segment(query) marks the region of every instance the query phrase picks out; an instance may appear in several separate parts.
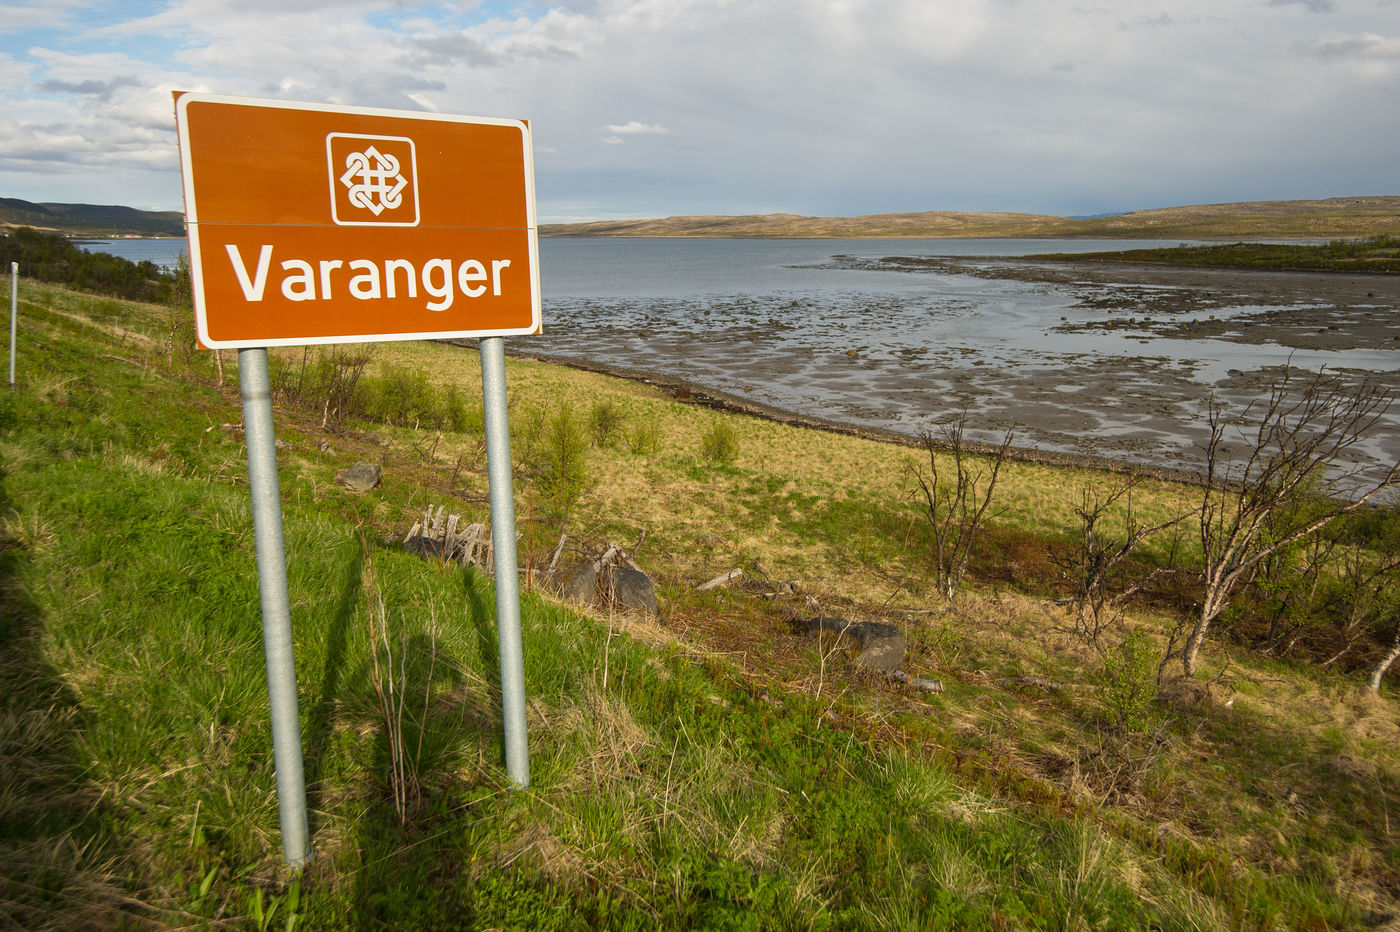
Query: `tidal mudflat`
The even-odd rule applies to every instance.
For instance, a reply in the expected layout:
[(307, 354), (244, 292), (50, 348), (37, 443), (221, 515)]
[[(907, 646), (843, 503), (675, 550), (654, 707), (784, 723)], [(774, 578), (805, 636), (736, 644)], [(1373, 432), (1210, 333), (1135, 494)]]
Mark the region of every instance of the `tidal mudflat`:
[[(1016, 257), (901, 255), (899, 241), (879, 243), (880, 253), (843, 253), (783, 269), (779, 287), (723, 293), (563, 296), (546, 302), (546, 335), (516, 342), (516, 350), (719, 391), (738, 401), (864, 429), (913, 436), (967, 409), (977, 439), (989, 441), (1014, 428), (1017, 447), (1067, 456), (1194, 472), (1199, 471), (1211, 398), (1237, 409), (1264, 399), (1286, 366), (1307, 373), (1322, 368), (1353, 383), (1370, 377), (1400, 391), (1400, 276), (1204, 270)], [(1388, 463), (1400, 454), (1399, 407), (1382, 417), (1354, 453), (1359, 464)]]

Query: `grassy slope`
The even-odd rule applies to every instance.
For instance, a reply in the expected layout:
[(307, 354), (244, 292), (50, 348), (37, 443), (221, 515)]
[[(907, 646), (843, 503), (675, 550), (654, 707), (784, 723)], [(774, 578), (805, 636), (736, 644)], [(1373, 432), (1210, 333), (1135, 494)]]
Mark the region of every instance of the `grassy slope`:
[[(179, 927), (295, 913), (302, 928), (1146, 928), (1361, 928), (1393, 909), (1400, 858), (1387, 815), (1400, 781), (1395, 701), (1371, 698), (1348, 679), (1236, 657), (1211, 698), (1153, 705), (1165, 748), (1111, 727), (1099, 656), (1074, 644), (1064, 612), (1007, 584), (1037, 580), (1033, 543), (1064, 531), (1081, 486), (1109, 478), (1018, 464), (1006, 473), (1000, 583), (984, 583), (952, 611), (937, 609), (918, 549), (924, 534), (907, 509), (911, 453), (896, 447), (720, 415), (679, 404), (647, 387), (525, 361), (509, 363), (516, 426), (566, 397), (613, 401), (630, 425), (656, 424), (655, 445), (639, 455), (623, 443), (589, 452), (597, 483), (577, 508), (570, 532), (597, 541), (649, 535), (639, 559), (659, 579), (665, 610), (661, 621), (582, 616), (529, 593), (524, 610), (533, 781), (529, 792), (511, 792), (503, 776), (489, 579), (421, 563), (387, 542), (432, 502), (483, 520), (480, 437), (367, 427), (326, 435), (316, 415), (281, 412), (282, 473), (302, 715), (318, 857), (300, 880), (281, 872), (245, 476), (235, 391), (213, 386), (210, 355), (167, 354), (163, 310), (25, 285), (20, 388), (0, 404), (6, 511), (0, 790), (0, 913), (22, 927), (112, 926), (121, 920)], [(945, 679), (943, 695), (912, 695), (870, 678), (793, 631), (785, 616), (820, 611), (896, 618), (910, 639), (909, 672)], [(386, 793), (389, 743), (372, 682), (371, 623), (389, 631), (405, 713), (413, 794), (401, 820)], [(381, 346), (375, 358), (474, 386), (475, 357), (447, 346)], [(733, 566), (801, 584), (800, 595), (763, 599), (764, 586), (695, 593), (693, 585)], [(724, 468), (699, 458), (699, 436), (721, 416), (739, 432), (740, 458)], [(360, 498), (336, 488), (333, 473), (359, 458), (385, 463), (385, 486)], [(553, 546), (555, 532), (533, 526), (533, 486), (520, 485), (525, 557)], [(1146, 514), (1170, 513), (1186, 490), (1153, 483), (1139, 497)], [(1152, 636), (1162, 620), (1145, 613), (1130, 623)]]
[(53, 203), (35, 203), (13, 198), (0, 198), (0, 226), (23, 226), (93, 237), (130, 235), (151, 236), (184, 236), (184, 216), (179, 211), (146, 211), (123, 206)]
[(1076, 261), (1104, 261), (1221, 268), (1235, 268), (1362, 273), (1400, 273), (1400, 237), (1375, 237), (1364, 240), (1340, 241), (1313, 245), (1242, 243), (1115, 251), (1084, 254), (1050, 254), (1045, 258), (1061, 258)]
[(736, 217), (685, 217), (548, 225), (540, 227), (543, 235), (604, 236), (754, 236), (802, 238), (845, 237), (1066, 237), (1221, 239), (1272, 237), (1325, 239), (1400, 234), (1400, 197), (1387, 196), (1300, 201), (1249, 202), (1142, 210), (1105, 218), (1080, 219), (1017, 213), (976, 213), (937, 211), (883, 214), (845, 218), (808, 217), (785, 214)]

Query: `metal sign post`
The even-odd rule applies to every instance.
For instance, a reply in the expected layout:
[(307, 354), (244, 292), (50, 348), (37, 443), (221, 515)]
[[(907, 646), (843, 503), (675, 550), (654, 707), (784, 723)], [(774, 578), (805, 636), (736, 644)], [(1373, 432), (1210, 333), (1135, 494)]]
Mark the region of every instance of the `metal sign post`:
[(479, 341), (482, 378), (494, 566), (506, 766), (509, 777), (521, 788), (529, 787), (529, 777), (517, 553), (503, 341), (502, 337), (486, 337)]
[(291, 867), (301, 867), (311, 858), (301, 744), (289, 596), (285, 564), (285, 554), (268, 357), (265, 347), (239, 350), (239, 375), (247, 453), (271, 718), (279, 812), (284, 858)]
[(175, 95), (197, 338), (206, 348), (239, 350), (283, 847), (288, 864), (300, 867), (310, 856), (267, 357), (267, 347), (415, 339), (481, 338), (507, 773), (516, 784), (529, 785), (518, 576), (502, 336), (540, 332), (540, 300), (531, 131), (526, 121), (350, 107), (193, 93)]
[(18, 301), (18, 262), (11, 262), (11, 307), (9, 353), (9, 383), (12, 387), (15, 383), (16, 362), (17, 319)]

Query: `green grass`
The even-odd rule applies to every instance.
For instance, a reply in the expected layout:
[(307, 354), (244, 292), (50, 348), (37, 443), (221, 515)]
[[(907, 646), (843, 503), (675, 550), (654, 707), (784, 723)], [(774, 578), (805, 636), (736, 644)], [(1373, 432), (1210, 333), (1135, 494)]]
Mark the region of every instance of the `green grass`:
[[(0, 397), (4, 545), (0, 550), (0, 915), (21, 928), (122, 927), (630, 929), (1094, 929), (1363, 928), (1380, 914), (1400, 865), (1383, 800), (1400, 797), (1391, 700), (1358, 700), (1345, 679), (1246, 661), (1236, 712), (1215, 703), (1144, 703), (1131, 670), (1067, 649), (1052, 607), (1009, 589), (972, 592), (960, 608), (906, 616), (911, 671), (945, 678), (944, 694), (905, 694), (794, 634), (784, 614), (799, 605), (734, 588), (695, 593), (696, 580), (759, 556), (787, 575), (811, 561), (840, 561), (848, 587), (811, 589), (823, 609), (876, 613), (860, 586), (910, 606), (926, 584), (898, 470), (868, 462), (901, 463), (904, 453), (832, 438), (831, 473), (796, 473), (809, 434), (728, 418), (738, 446), (731, 464), (708, 462), (701, 443), (715, 416), (601, 381), (615, 403), (609, 437), (648, 420), (658, 428), (645, 448), (602, 443), (586, 452), (594, 473), (610, 478), (573, 506), (598, 535), (651, 530), (642, 560), (657, 577), (668, 614), (659, 622), (587, 617), (528, 591), (522, 603), (532, 787), (519, 791), (504, 775), (492, 583), (474, 571), (419, 562), (394, 543), (429, 502), (482, 518), (476, 433), (357, 423), (321, 432), (319, 411), (280, 410), (281, 468), (302, 733), (316, 857), (299, 876), (282, 866), (246, 474), (235, 391), (214, 385), (213, 357), (167, 351), (159, 310), (38, 287), (26, 292), (19, 388)], [(544, 405), (574, 373), (512, 361), (517, 413)], [(1144, 715), (1171, 739), (1129, 782), (1111, 761), (1143, 751), (1117, 733)], [(393, 784), (389, 733), (374, 686), (392, 681), (403, 702), (403, 784)], [(334, 486), (333, 472), (359, 457), (385, 461), (385, 486), (358, 498)], [(1118, 718), (1096, 690), (1003, 684), (1029, 674), (1114, 687)], [(598, 507), (647, 494), (656, 509), (641, 516)], [(419, 380), (407, 347), (386, 361), (420, 391)], [(371, 653), (371, 624), (385, 628), (393, 663)], [(689, 550), (706, 529), (722, 534), (710, 558)]]
[[(950, 928), (991, 923), (996, 916), (1020, 924), (1053, 909), (1062, 917), (1109, 915), (1127, 929), (1157, 913), (1141, 906), (1114, 845), (1054, 818), (1029, 822), (958, 793), (941, 768), (882, 753), (822, 726), (816, 708), (795, 699), (784, 713), (756, 709), (732, 670), (668, 657), (531, 598), (525, 601), (527, 693), (534, 701), (534, 784), (528, 792), (510, 792), (502, 775), (491, 604), (488, 582), (462, 570), (435, 570), (396, 549), (370, 544), (373, 576), (366, 582), (366, 555), (352, 527), (288, 509), (288, 550), (308, 777), (319, 853), (299, 888), (303, 927), (882, 927), (890, 903), (906, 928)], [(45, 616), (41, 651), (74, 684), (82, 720), (72, 753), (87, 781), (102, 790), (97, 856), (134, 882), (141, 915), (162, 922), (214, 919), (252, 909), (259, 889), (281, 897), (252, 539), (243, 526), (242, 490), (96, 459), (31, 460), (23, 478), (12, 476), (12, 495), (55, 517), (27, 554), (17, 579)], [(365, 606), (367, 585), (385, 599), (385, 619), (405, 666), (402, 685), (411, 699), (407, 744), (418, 790), (406, 820), (386, 800), (387, 746), (370, 685)], [(945, 804), (959, 794), (967, 815), (951, 816)], [(1064, 886), (1062, 864), (1089, 875)], [(611, 681), (600, 680), (605, 648)]]
[(1222, 268), (1252, 268), (1297, 271), (1400, 273), (1400, 236), (1379, 236), (1360, 240), (1334, 240), (1326, 244), (1300, 245), (1261, 243), (1242, 243), (1195, 246), (1182, 245), (1174, 248), (1125, 250), (1082, 254), (1050, 254), (1041, 258), (1069, 258), (1088, 261), (1107, 261)]

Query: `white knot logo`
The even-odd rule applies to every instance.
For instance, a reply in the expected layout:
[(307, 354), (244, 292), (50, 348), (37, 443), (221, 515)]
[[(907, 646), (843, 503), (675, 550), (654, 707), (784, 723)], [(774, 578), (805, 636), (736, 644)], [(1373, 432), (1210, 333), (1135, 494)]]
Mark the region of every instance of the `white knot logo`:
[(327, 153), (330, 176), (333, 220), (339, 225), (384, 226), (417, 226), (418, 210), (415, 151), (413, 141), (405, 137), (369, 136), (357, 134), (333, 133), (327, 136)]
[(340, 182), (348, 188), (351, 202), (370, 211), (377, 216), (387, 209), (399, 208), (402, 204), (402, 192), (409, 182), (401, 175), (398, 159), (382, 153), (372, 145), (362, 152), (353, 152), (346, 156), (346, 171), (340, 176)]

